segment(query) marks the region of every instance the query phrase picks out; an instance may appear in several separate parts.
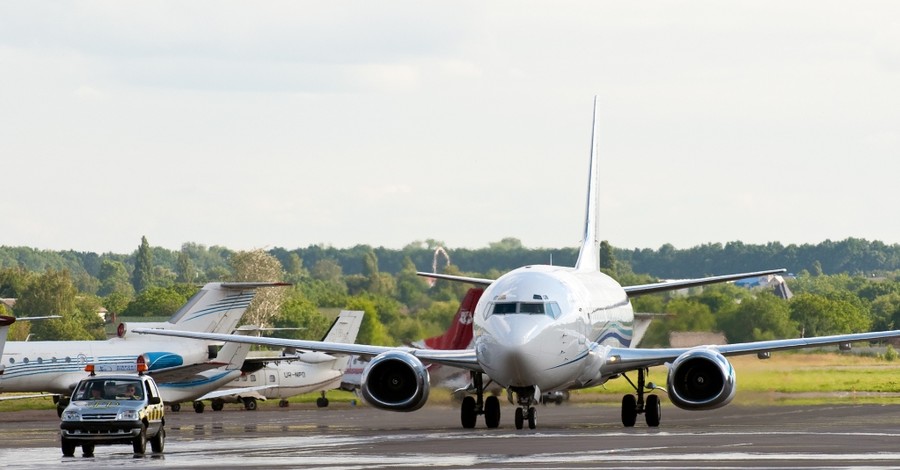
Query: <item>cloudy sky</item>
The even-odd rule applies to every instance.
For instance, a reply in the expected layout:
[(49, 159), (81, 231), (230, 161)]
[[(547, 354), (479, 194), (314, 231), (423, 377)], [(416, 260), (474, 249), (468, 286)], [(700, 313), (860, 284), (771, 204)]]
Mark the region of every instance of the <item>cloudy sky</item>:
[(481, 247), (508, 236), (530, 247), (578, 246), (583, 217), (593, 95), (599, 96), (602, 237), (618, 247), (656, 248), (667, 242), (681, 249), (708, 242), (810, 243), (856, 237), (900, 243), (900, 2), (763, 1), (567, 2), (490, 1), (216, 2), (1, 2), (0, 11), (0, 245), (129, 254), (145, 235), (152, 245), (178, 249), (184, 241), (240, 249), (366, 244), (396, 248), (432, 237), (451, 247)]

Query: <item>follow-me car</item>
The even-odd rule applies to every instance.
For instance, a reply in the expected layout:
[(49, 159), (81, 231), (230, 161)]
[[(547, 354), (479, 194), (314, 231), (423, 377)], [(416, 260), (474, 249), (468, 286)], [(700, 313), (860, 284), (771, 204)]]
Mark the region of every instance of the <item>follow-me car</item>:
[[(131, 444), (135, 454), (145, 454), (148, 439), (153, 452), (164, 452), (165, 426), (164, 408), (157, 385), (151, 377), (143, 374), (111, 374), (95, 375), (91, 364), (85, 368), (93, 372), (90, 376), (80, 381), (73, 392), (71, 400), (61, 415), (61, 448), (64, 456), (73, 456), (76, 448), (80, 444), (85, 457), (93, 456), (95, 445), (118, 444)], [(142, 372), (143, 362), (138, 362), (138, 371)]]

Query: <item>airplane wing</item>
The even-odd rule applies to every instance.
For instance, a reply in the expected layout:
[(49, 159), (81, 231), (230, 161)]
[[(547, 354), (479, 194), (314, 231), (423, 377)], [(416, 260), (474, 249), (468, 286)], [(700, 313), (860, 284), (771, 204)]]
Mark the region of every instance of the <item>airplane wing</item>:
[[(780, 274), (786, 272), (786, 269), (776, 269), (772, 270), (724, 275), (693, 279), (670, 281), (639, 285), (627, 286), (622, 286), (629, 297), (667, 291), (737, 280), (754, 277), (758, 277), (773, 274)], [(478, 285), (488, 286), (494, 281), (490, 279), (422, 272), (417, 272), (417, 275), (425, 277), (461, 282), (466, 282)]]
[(317, 341), (276, 338), (251, 337), (240, 335), (233, 335), (182, 331), (135, 328), (134, 333), (179, 337), (260, 345), (278, 347), (287, 347), (331, 354), (352, 355), (358, 355), (366, 357), (373, 357), (388, 351), (404, 351), (418, 358), (424, 362), (442, 364), (477, 371), (482, 371), (477, 361), (474, 349), (454, 350), (431, 350), (403, 347), (392, 347), (346, 343), (321, 342)]
[(832, 345), (855, 342), (881, 340), (900, 336), (900, 330), (850, 334), (803, 338), (763, 341), (723, 345), (712, 345), (689, 348), (667, 348), (651, 349), (611, 348), (609, 352), (610, 362), (619, 365), (618, 369), (623, 372), (661, 365), (672, 362), (680, 355), (690, 350), (705, 349), (716, 351), (725, 356), (732, 356)]
[(628, 286), (622, 286), (629, 298), (635, 296), (660, 292), (680, 289), (737, 280), (754, 277), (758, 277), (773, 274), (778, 274), (786, 272), (786, 269), (777, 269), (754, 272), (724, 275), (693, 279), (662, 282), (648, 284)]
[(278, 387), (274, 383), (269, 385), (265, 385), (239, 388), (222, 388), (208, 393), (196, 399), (196, 401), (209, 400), (228, 396), (245, 394), (251, 392)]
[(434, 273), (418, 272), (416, 274), (423, 277), (461, 282), (466, 282), (478, 285), (488, 286), (495, 281), (490, 279), (460, 276)]
[(193, 364), (148, 371), (146, 374), (152, 376), (156, 382), (161, 384), (166, 383), (180, 382), (187, 381), (194, 377), (198, 374), (205, 371), (214, 369), (230, 365), (226, 362), (217, 361), (198, 364)]

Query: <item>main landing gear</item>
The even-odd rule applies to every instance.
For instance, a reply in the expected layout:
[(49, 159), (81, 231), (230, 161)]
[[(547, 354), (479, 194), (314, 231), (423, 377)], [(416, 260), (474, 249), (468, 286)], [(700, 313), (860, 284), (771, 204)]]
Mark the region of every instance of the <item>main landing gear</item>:
[(485, 423), (488, 428), (498, 428), (500, 420), (500, 406), (499, 399), (494, 395), (484, 398), (484, 392), (483, 375), (478, 372), (472, 372), (472, 376), (476, 397), (467, 396), (463, 399), (461, 407), (461, 423), (464, 428), (470, 429), (475, 427), (478, 415), (484, 414)]
[(647, 425), (651, 427), (659, 427), (661, 416), (661, 408), (659, 396), (654, 395), (646, 396), (646, 403), (644, 397), (645, 390), (651, 391), (656, 389), (665, 390), (657, 387), (651, 383), (649, 386), (645, 385), (645, 375), (648, 369), (638, 369), (638, 384), (634, 384), (626, 375), (622, 374), (625, 379), (636, 389), (636, 395), (625, 395), (622, 400), (622, 422), (625, 427), (634, 427), (638, 414), (644, 414)]

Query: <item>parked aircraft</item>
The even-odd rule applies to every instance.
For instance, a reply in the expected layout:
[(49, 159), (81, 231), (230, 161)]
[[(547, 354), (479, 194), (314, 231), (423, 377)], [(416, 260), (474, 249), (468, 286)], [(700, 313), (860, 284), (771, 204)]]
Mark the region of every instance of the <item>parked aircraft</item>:
[[(281, 356), (261, 356), (249, 357), (245, 360), (240, 377), (218, 389), (207, 394), (197, 400), (211, 400), (213, 410), (217, 411), (222, 410), (226, 402), (239, 402), (244, 404), (245, 409), (254, 411), (257, 407), (257, 400), (279, 399), (279, 406), (288, 407), (287, 398), (301, 394), (320, 391), (322, 396), (316, 400), (319, 407), (325, 407), (329, 404), (324, 392), (340, 387), (344, 370), (347, 366), (349, 357), (345, 355), (334, 356), (328, 354), (289, 350), (282, 352)], [(344, 310), (340, 312), (322, 341), (338, 343), (355, 343), (361, 325), (364, 312)]]
[(623, 426), (634, 426), (638, 414), (644, 414), (648, 426), (655, 427), (660, 424), (661, 409), (658, 395), (644, 396), (656, 388), (645, 381), (648, 367), (669, 364), (667, 388), (670, 401), (681, 409), (706, 410), (727, 405), (735, 395), (735, 372), (727, 356), (899, 337), (900, 330), (686, 348), (636, 349), (636, 321), (630, 300), (633, 296), (783, 272), (783, 269), (639, 285), (623, 286), (599, 270), (598, 186), (602, 183), (598, 167), (596, 133), (597, 120), (595, 99), (586, 209), (582, 244), (574, 267), (531, 265), (512, 270), (495, 280), (428, 273), (420, 275), (486, 286), (474, 312), (474, 348), (451, 350), (354, 345), (268, 338), (235, 338), (229, 335), (140, 330), (136, 332), (214, 340), (246, 341), (255, 344), (300, 348), (336, 354), (355, 354), (374, 357), (362, 373), (361, 393), (368, 403), (378, 408), (397, 411), (416, 411), (426, 403), (429, 391), (429, 376), (425, 363), (448, 365), (472, 370), (475, 396), (466, 397), (461, 406), (461, 421), (464, 428), (473, 428), (482, 413), (489, 429), (500, 424), (500, 404), (496, 396), (484, 397), (484, 374), (507, 389), (509, 401), (515, 405), (515, 428), (536, 428), (536, 407), (542, 393), (596, 386), (631, 372), (637, 373), (636, 393), (623, 396), (621, 411)]
[(135, 325), (155, 329), (179, 329), (185, 331), (215, 333), (231, 333), (254, 297), (257, 288), (288, 285), (283, 283), (208, 283), (166, 322), (119, 324), (118, 337), (103, 341), (16, 341), (7, 343), (0, 362), (6, 369), (0, 377), (0, 392), (46, 392), (68, 396), (74, 386), (84, 375), (84, 367), (92, 362), (99, 371), (117, 370), (124, 363), (134, 364), (139, 360), (147, 364), (149, 372), (157, 381), (164, 401), (177, 408), (179, 402), (192, 400), (237, 378), (248, 348), (225, 345), (220, 352), (218, 346), (207, 341), (181, 339), (174, 341), (157, 337), (137, 336), (130, 331)]

